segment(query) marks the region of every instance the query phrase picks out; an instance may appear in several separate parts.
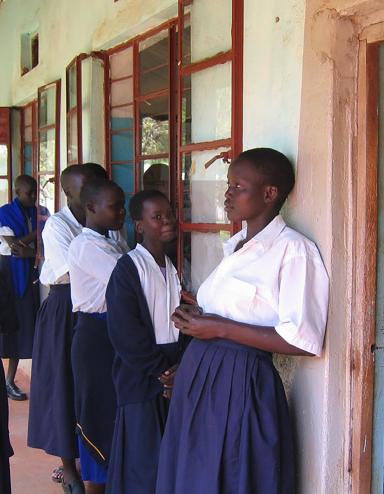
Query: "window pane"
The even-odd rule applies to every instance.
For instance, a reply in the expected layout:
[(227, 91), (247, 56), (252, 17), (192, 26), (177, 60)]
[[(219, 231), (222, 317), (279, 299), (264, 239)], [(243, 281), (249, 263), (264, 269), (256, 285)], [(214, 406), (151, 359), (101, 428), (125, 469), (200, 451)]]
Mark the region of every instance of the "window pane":
[(55, 124), (56, 104), (56, 85), (51, 87), (44, 90), (40, 93), (39, 120), (39, 127)]
[(28, 126), (32, 125), (32, 106), (27, 106), (24, 110), (24, 126)]
[(77, 113), (76, 111), (68, 115), (68, 124), (69, 128), (68, 129), (68, 163), (78, 163), (78, 147), (77, 124)]
[(183, 234), (183, 255), (184, 257), (182, 265), (182, 285), (184, 289), (196, 295), (198, 289), (202, 283), (207, 277), (217, 266), (223, 258), (223, 251), (222, 247), (224, 242), (230, 238), (230, 232), (222, 231), (213, 233), (187, 232)]
[(4, 205), (4, 204), (8, 203), (8, 180), (6, 179), (0, 179), (0, 206)]
[(128, 105), (130, 106), (126, 106), (112, 109), (111, 114), (111, 126), (112, 130), (124, 129), (133, 128), (134, 124), (133, 117), (133, 105)]
[(228, 164), (219, 159), (214, 162), (206, 169), (204, 165), (213, 157), (226, 150), (223, 148), (214, 150), (195, 152), (183, 156), (182, 169), (182, 175), (184, 195), (183, 200), (183, 222), (188, 223), (228, 223), (224, 208), (224, 195), (227, 188), (227, 178)]
[(141, 140), (141, 154), (156, 154), (168, 152), (169, 148), (169, 131), (168, 108), (168, 97), (162, 97), (140, 103)]
[(54, 174), (39, 175), (39, 205), (46, 207), (51, 214), (55, 211), (55, 203), (54, 199), (55, 197)]
[(25, 174), (32, 176), (33, 176), (33, 170), (32, 161), (26, 160), (25, 159), (24, 166)]
[(29, 126), (24, 129), (25, 130), (24, 135), (24, 141), (27, 142), (32, 142), (32, 126)]
[(120, 161), (125, 162), (134, 160), (134, 146), (133, 131), (125, 131), (115, 134), (113, 134), (111, 138), (112, 150), (112, 161)]
[(125, 194), (132, 195), (135, 191), (135, 185), (134, 164), (112, 164), (112, 180), (114, 181), (124, 190)]
[(231, 63), (226, 63), (195, 73), (188, 77), (183, 78), (183, 92), (182, 111), (183, 133), (183, 143), (198, 142), (203, 142), (213, 140), (223, 139), (231, 137)]
[(7, 145), (2, 144), (4, 145), (0, 145), (0, 175), (7, 175), (8, 169), (8, 150)]
[(68, 105), (68, 109), (70, 109), (76, 107), (77, 103), (77, 66), (75, 62), (70, 68), (68, 74), (68, 99), (69, 97)]
[(141, 162), (140, 166), (141, 172), (141, 188), (144, 190), (153, 189), (158, 190), (165, 194), (169, 198), (170, 173), (169, 164), (169, 158), (162, 158), (160, 159), (146, 160)]
[(191, 53), (191, 61), (196, 62), (213, 56), (221, 52), (225, 52), (231, 49), (232, 45), (232, 0), (193, 0), (190, 5), (186, 6), (184, 10), (184, 27), (191, 26), (190, 41), (190, 45), (184, 41), (183, 52), (188, 57), (188, 52)]
[(133, 52), (132, 47), (129, 47), (110, 56), (110, 68), (111, 78), (115, 79), (132, 75), (133, 71)]
[(113, 106), (122, 105), (133, 102), (133, 79), (131, 78), (112, 83), (111, 88), (111, 105)]
[(169, 88), (169, 77), (168, 68), (169, 58), (168, 35), (168, 29), (158, 34), (141, 42), (139, 46), (140, 80), (140, 94), (146, 94), (163, 89)]
[(53, 171), (55, 168), (55, 129), (50, 129), (44, 132), (40, 132), (39, 153), (39, 171)]

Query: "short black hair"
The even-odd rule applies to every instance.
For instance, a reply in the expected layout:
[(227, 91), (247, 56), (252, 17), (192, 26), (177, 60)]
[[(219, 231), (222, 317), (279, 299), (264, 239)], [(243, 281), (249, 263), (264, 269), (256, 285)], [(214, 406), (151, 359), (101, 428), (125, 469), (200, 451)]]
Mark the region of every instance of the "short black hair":
[(242, 161), (246, 161), (252, 164), (265, 178), (265, 184), (276, 186), (278, 190), (278, 195), (277, 208), (280, 210), (288, 196), (294, 187), (295, 181), (294, 169), (290, 161), (283, 153), (271, 148), (254, 148), (240, 153), (234, 161), (235, 164)]
[(135, 194), (131, 199), (129, 205), (129, 212), (132, 220), (136, 221), (142, 219), (143, 205), (145, 201), (150, 200), (156, 198), (163, 198), (169, 202), (169, 200), (166, 195), (159, 191), (154, 189), (150, 189), (148, 190), (143, 190)]
[(15, 190), (16, 190), (22, 185), (30, 185), (37, 188), (37, 183), (35, 179), (32, 176), (24, 174), (20, 174), (22, 175), (17, 176), (15, 180), (14, 185)]
[(99, 178), (109, 179), (108, 174), (105, 168), (101, 165), (96, 163), (90, 162), (87, 163), (84, 163), (83, 166), (87, 167), (87, 168), (90, 172), (92, 176)]
[(112, 181), (107, 179), (103, 178), (96, 177), (91, 179), (85, 183), (81, 190), (80, 195), (80, 200), (83, 208), (85, 208), (86, 204), (92, 201), (96, 201), (99, 196), (106, 190), (117, 190), (124, 194), (122, 190), (119, 185)]
[(60, 178), (61, 185), (64, 190), (67, 185), (67, 180), (76, 175), (79, 175), (89, 177), (91, 176), (90, 170), (83, 165), (81, 164), (75, 164), (69, 166), (62, 171)]

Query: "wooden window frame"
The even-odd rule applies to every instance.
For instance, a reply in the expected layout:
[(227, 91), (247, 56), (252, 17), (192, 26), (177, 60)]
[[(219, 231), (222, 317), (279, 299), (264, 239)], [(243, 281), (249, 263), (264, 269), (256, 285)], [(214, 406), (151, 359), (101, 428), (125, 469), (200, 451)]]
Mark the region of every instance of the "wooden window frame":
[(4, 115), (7, 115), (8, 121), (7, 130), (4, 134), (0, 132), (0, 145), (6, 145), (8, 150), (7, 157), (7, 175), (0, 175), (0, 179), (4, 179), (8, 180), (8, 202), (12, 202), (12, 154), (11, 131), (11, 109), (8, 107), (0, 107), (0, 113), (4, 112)]
[[(73, 59), (66, 68), (66, 116), (67, 146), (67, 161), (68, 165), (77, 164), (83, 164), (83, 150), (82, 127), (82, 61), (90, 56), (83, 53)], [(76, 114), (77, 136), (77, 159), (70, 159), (70, 119), (73, 114)], [(69, 94), (70, 90), (69, 75), (73, 66), (76, 66), (76, 106), (70, 109), (70, 98)]]
[(229, 149), (228, 153), (222, 153), (222, 157), (229, 159), (236, 156), (242, 151), (243, 143), (243, 56), (244, 10), (244, 0), (232, 0), (232, 48), (224, 53), (218, 53), (206, 59), (184, 65), (183, 56), (184, 8), (191, 4), (191, 0), (178, 0), (178, 29), (179, 33), (178, 58), (180, 66), (178, 77), (178, 115), (182, 114), (183, 77), (193, 74), (218, 65), (231, 62), (231, 138), (186, 144), (182, 144), (182, 137), (183, 123), (181, 118), (178, 119), (178, 150), (176, 187), (177, 199), (177, 207), (179, 215), (178, 232), (178, 269), (180, 277), (182, 277), (182, 267), (184, 263), (184, 232), (215, 233), (222, 231), (227, 231), (232, 235), (241, 229), (241, 223), (193, 223), (185, 222), (182, 215), (184, 196), (184, 191), (182, 177), (182, 170), (183, 156), (191, 152), (213, 150), (222, 147)]
[[(40, 172), (40, 133), (51, 129), (55, 129), (55, 161), (53, 171), (54, 177), (55, 203), (54, 202), (55, 211), (58, 211), (60, 203), (60, 188), (59, 184), (60, 168), (60, 114), (61, 92), (61, 80), (57, 80), (38, 88), (37, 113), (38, 111), (37, 128), (38, 143), (37, 156), (37, 164), (36, 179), (39, 182), (40, 175), (52, 174), (49, 172)], [(53, 86), (57, 87), (56, 88), (55, 122), (56, 123), (40, 127), (40, 120), (39, 116), (41, 97), (41, 93)], [(38, 191), (41, 189), (38, 185)], [(50, 211), (51, 215), (54, 212)], [(39, 192), (38, 197), (39, 199)]]
[[(170, 183), (171, 203), (174, 204), (175, 196), (176, 159), (175, 146), (176, 148), (176, 106), (175, 101), (171, 96), (176, 90), (176, 83), (173, 71), (176, 67), (175, 46), (176, 27), (178, 22), (177, 18), (173, 18), (128, 41), (118, 45), (106, 51), (105, 70), (105, 124), (106, 146), (106, 167), (109, 174), (111, 176), (113, 164), (119, 164), (119, 161), (112, 161), (111, 154), (111, 136), (114, 133), (111, 128), (111, 110), (120, 105), (112, 107), (110, 99), (111, 91), (111, 83), (133, 78), (133, 105), (134, 125), (133, 129), (134, 149), (134, 158), (132, 162), (135, 172), (135, 192), (140, 191), (140, 183), (141, 175), (140, 162), (144, 159), (160, 159), (169, 156), (170, 170)], [(168, 30), (169, 40), (168, 44), (169, 48), (169, 88), (144, 95), (140, 95), (139, 76), (140, 78), (139, 57), (139, 43), (166, 30)], [(165, 95), (169, 95), (169, 107), (168, 111), (169, 117), (169, 152), (152, 155), (144, 155), (140, 153), (141, 145), (139, 103), (144, 100), (159, 97)], [(110, 56), (128, 48), (132, 48), (133, 52), (133, 67), (132, 76), (123, 77), (113, 80), (110, 77)], [(124, 163), (129, 163), (130, 161), (124, 161)]]
[(32, 131), (31, 130), (32, 138), (32, 175), (36, 180), (37, 174), (37, 162), (38, 150), (37, 127), (37, 99), (35, 99), (30, 102), (21, 108), (20, 125), (20, 173), (23, 174), (25, 173), (25, 129), (30, 126), (25, 124), (25, 113), (28, 108), (31, 108), (31, 115), (32, 121), (31, 125)]

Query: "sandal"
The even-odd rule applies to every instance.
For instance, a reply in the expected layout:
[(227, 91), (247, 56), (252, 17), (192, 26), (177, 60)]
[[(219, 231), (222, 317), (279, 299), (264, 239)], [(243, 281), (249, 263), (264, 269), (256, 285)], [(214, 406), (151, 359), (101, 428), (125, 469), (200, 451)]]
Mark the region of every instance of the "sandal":
[(85, 488), (83, 483), (80, 479), (76, 479), (69, 483), (65, 483), (63, 480), (62, 487), (63, 489), (65, 494), (85, 494)]
[(63, 483), (64, 481), (64, 468), (61, 466), (60, 466), (53, 469), (51, 477), (51, 480), (56, 483)]

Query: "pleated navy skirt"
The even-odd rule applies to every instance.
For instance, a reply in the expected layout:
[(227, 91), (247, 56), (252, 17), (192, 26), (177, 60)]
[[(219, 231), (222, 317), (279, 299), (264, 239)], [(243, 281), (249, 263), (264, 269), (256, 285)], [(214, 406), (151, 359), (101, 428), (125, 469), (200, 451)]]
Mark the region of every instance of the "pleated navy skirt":
[(40, 302), (39, 283), (32, 283), (38, 279), (38, 271), (32, 268), (26, 291), (22, 298), (15, 292), (11, 269), (11, 256), (0, 256), (0, 275), (2, 278), (2, 286), (9, 288), (8, 294), (12, 299), (15, 310), (18, 326), (18, 331), (7, 334), (0, 334), (0, 358), (28, 359), (32, 357), (36, 316), (39, 309)]
[(4, 371), (2, 362), (0, 359), (0, 494), (10, 494), (11, 492), (9, 457), (13, 455), (13, 451), (9, 441), (8, 422), (8, 400), (5, 385)]
[(117, 412), (110, 463), (108, 471), (107, 494), (114, 494), (131, 493), (138, 494), (155, 494), (158, 461), (161, 441), (163, 435), (170, 401), (159, 395), (154, 399), (144, 402), (129, 404), (118, 408)]
[(75, 407), (78, 433), (85, 446), (96, 461), (103, 466), (107, 466), (109, 460), (116, 413), (116, 396), (112, 379), (112, 367), (114, 356), (114, 351), (108, 336), (106, 317), (100, 318), (95, 315), (79, 312), (75, 327), (71, 354), (75, 388)]
[(207, 341), (193, 340), (187, 349), (178, 370), (167, 423), (160, 454), (156, 494), (295, 494), (295, 471), (292, 430), (283, 385), (268, 353), (232, 342), (221, 340)]
[(71, 348), (75, 316), (72, 311), (72, 304), (69, 284), (52, 285), (48, 296), (40, 308), (37, 319), (32, 363), (30, 405), (28, 436), (28, 446), (41, 449), (52, 455), (67, 459), (72, 459), (78, 456), (74, 402), (74, 392), (71, 362)]

